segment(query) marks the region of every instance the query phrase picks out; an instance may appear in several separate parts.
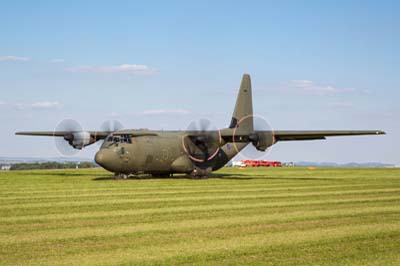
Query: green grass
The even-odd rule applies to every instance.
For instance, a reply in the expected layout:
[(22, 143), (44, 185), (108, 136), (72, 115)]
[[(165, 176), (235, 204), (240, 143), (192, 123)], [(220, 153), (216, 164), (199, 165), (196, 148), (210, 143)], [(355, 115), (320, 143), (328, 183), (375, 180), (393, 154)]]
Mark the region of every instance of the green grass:
[(215, 173), (214, 177), (206, 180), (193, 180), (184, 178), (158, 179), (112, 180), (109, 173), (98, 169), (0, 172), (0, 265), (400, 265), (400, 169), (319, 169), (311, 170), (306, 168), (248, 169), (243, 170), (226, 168)]

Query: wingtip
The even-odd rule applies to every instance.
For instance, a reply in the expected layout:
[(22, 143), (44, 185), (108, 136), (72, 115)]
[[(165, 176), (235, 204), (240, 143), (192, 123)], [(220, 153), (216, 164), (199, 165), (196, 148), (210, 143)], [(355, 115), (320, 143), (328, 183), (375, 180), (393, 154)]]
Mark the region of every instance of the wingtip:
[(380, 135), (386, 135), (386, 132), (384, 131), (379, 130), (375, 132), (377, 133), (375, 134)]
[(28, 132), (15, 132), (15, 135), (26, 136), (26, 135), (30, 135), (30, 133)]

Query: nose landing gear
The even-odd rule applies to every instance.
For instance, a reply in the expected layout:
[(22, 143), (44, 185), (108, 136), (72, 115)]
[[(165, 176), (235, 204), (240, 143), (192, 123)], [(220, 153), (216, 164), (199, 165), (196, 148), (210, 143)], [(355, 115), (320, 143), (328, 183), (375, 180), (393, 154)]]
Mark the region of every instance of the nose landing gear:
[(128, 179), (129, 177), (129, 175), (128, 174), (116, 173), (114, 175), (114, 179), (117, 180), (124, 179)]

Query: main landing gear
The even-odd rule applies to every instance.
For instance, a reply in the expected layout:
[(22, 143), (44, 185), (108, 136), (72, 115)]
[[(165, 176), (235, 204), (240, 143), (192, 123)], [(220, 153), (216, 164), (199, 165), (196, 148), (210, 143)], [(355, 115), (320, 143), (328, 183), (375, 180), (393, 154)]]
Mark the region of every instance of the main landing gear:
[(158, 173), (154, 173), (150, 175), (154, 178), (166, 178), (173, 177), (173, 174), (171, 173), (162, 173), (156, 174)]
[[(149, 175), (148, 175), (144, 174), (141, 175), (137, 174), (128, 174), (118, 173), (114, 173), (114, 179), (117, 180), (125, 180), (130, 178), (143, 179), (149, 178)], [(173, 174), (171, 173), (154, 173), (150, 174), (150, 175), (153, 178), (168, 178), (173, 176)]]
[(205, 168), (198, 168), (196, 167), (190, 174), (191, 178), (196, 179), (207, 179), (209, 174), (212, 172), (212, 168), (211, 167)]

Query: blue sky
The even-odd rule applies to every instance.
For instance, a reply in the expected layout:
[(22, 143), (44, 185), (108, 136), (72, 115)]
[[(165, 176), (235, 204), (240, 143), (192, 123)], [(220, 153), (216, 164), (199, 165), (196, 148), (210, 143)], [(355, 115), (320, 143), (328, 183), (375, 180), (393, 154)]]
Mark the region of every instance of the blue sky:
[[(331, 138), (326, 141), (278, 143), (269, 154), (267, 158), (288, 161), (310, 160), (315, 161), (356, 162), (379, 161), (399, 164), (400, 109), (399, 105), (400, 93), (400, 5), (398, 1), (268, 1), (171, 1), (64, 1), (1, 1), (0, 6), (0, 118), (1, 156), (58, 156), (53, 140), (48, 138), (15, 137), (13, 133), (19, 130), (51, 130), (64, 118), (77, 119), (86, 129), (98, 129), (102, 122), (109, 119), (118, 119), (128, 128), (185, 129), (191, 121), (204, 117), (209, 118), (218, 127), (224, 127), (229, 123), (242, 73), (250, 73), (252, 77), (255, 113), (265, 117), (274, 129), (382, 129), (388, 132), (387, 136), (368, 137)], [(93, 146), (80, 154), (85, 157), (91, 157), (99, 146)]]

